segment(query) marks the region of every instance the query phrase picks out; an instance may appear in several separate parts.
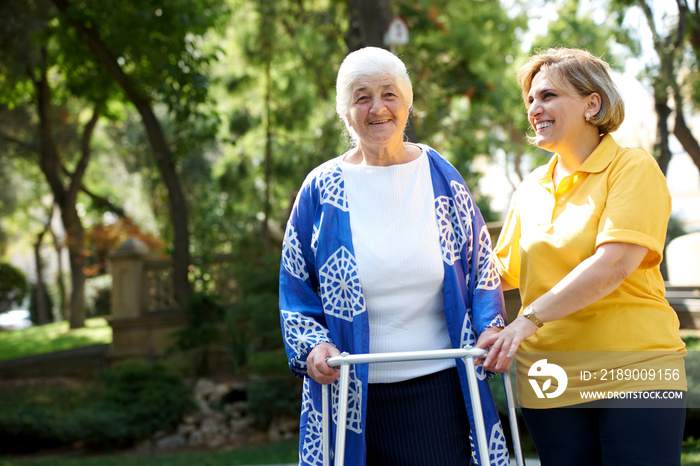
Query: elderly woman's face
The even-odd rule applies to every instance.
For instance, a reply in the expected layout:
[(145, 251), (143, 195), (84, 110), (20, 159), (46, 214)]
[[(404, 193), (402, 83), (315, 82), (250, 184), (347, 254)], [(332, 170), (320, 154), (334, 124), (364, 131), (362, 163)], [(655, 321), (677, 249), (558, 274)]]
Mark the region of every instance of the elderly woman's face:
[(358, 79), (353, 87), (351, 100), (347, 117), (350, 125), (357, 135), (360, 142), (364, 144), (373, 144), (384, 145), (396, 139), (403, 140), (403, 132), (407, 122), (409, 113), (409, 104), (392, 78), (382, 75)]

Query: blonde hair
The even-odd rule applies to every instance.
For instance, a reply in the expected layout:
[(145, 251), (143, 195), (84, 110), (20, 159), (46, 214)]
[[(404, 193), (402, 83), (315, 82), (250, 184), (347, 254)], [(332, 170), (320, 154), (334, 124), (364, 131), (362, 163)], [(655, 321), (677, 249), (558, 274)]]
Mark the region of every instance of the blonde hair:
[(587, 96), (597, 92), (601, 98), (601, 107), (598, 113), (591, 116), (589, 123), (597, 127), (600, 134), (607, 134), (616, 131), (623, 121), (625, 116), (624, 103), (620, 94), (609, 73), (610, 68), (607, 62), (584, 50), (567, 48), (553, 48), (531, 57), (526, 64), (519, 68), (517, 75), (518, 83), (521, 87), (523, 99), (528, 106), (527, 98), (534, 78), (540, 71), (546, 71), (548, 80), (558, 88), (564, 87), (567, 81), (580, 96)]
[(413, 94), (412, 85), (405, 65), (398, 57), (389, 51), (378, 47), (365, 47), (347, 55), (339, 69), (336, 84), (336, 113), (344, 123), (349, 133), (353, 146), (356, 142), (357, 136), (350, 126), (347, 117), (352, 97), (353, 86), (359, 79), (379, 75), (386, 75), (395, 81), (397, 87), (408, 103), (409, 112), (413, 103)]

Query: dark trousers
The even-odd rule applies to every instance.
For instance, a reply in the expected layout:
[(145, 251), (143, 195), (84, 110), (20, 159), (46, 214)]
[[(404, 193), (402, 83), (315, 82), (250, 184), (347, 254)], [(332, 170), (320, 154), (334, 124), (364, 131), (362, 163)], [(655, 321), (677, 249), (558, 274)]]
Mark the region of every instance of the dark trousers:
[(570, 407), (547, 409), (532, 409), (522, 408), (523, 418), (537, 450), (542, 466), (679, 466), (685, 418), (684, 399), (681, 407), (610, 407), (604, 403), (596, 402)]
[(398, 383), (369, 384), (367, 398), (368, 403), (366, 424), (367, 466), (419, 466), (434, 465), (439, 466), (468, 465), (471, 457), (469, 438), (469, 422), (456, 368)]

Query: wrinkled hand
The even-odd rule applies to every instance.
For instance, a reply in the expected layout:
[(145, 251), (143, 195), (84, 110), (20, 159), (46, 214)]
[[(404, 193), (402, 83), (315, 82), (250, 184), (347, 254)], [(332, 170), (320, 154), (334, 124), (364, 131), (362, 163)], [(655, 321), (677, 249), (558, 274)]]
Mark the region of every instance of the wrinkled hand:
[[(492, 327), (484, 329), (484, 330), (479, 337), (475, 346), (475, 348), (484, 349), (488, 351), (491, 345), (498, 338), (498, 334), (504, 329), (501, 327)], [(475, 365), (483, 365), (484, 359), (474, 359)]]
[(525, 317), (520, 316), (499, 333), (491, 333), (485, 336), (482, 334), (477, 343), (477, 347), (487, 349), (488, 354), (482, 365), (486, 369), (493, 372), (504, 372), (508, 370), (512, 363), (516, 352), (521, 342), (528, 337), (534, 334), (538, 328), (535, 324)]
[(315, 346), (311, 351), (307, 357), (307, 373), (312, 379), (321, 384), (329, 384), (335, 381), (338, 377), (340, 373), (338, 368), (331, 367), (326, 363), (326, 359), (330, 357), (339, 356), (340, 352), (335, 346), (327, 342), (323, 342)]

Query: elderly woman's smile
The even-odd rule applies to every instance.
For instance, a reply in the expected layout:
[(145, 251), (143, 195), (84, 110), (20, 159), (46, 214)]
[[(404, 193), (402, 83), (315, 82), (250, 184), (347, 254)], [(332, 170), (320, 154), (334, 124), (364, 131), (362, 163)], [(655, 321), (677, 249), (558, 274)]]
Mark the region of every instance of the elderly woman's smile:
[(359, 78), (353, 88), (352, 96), (347, 117), (348, 123), (357, 135), (359, 145), (382, 146), (398, 145), (402, 143), (404, 130), (408, 119), (410, 103), (404, 96), (394, 80), (384, 75)]

